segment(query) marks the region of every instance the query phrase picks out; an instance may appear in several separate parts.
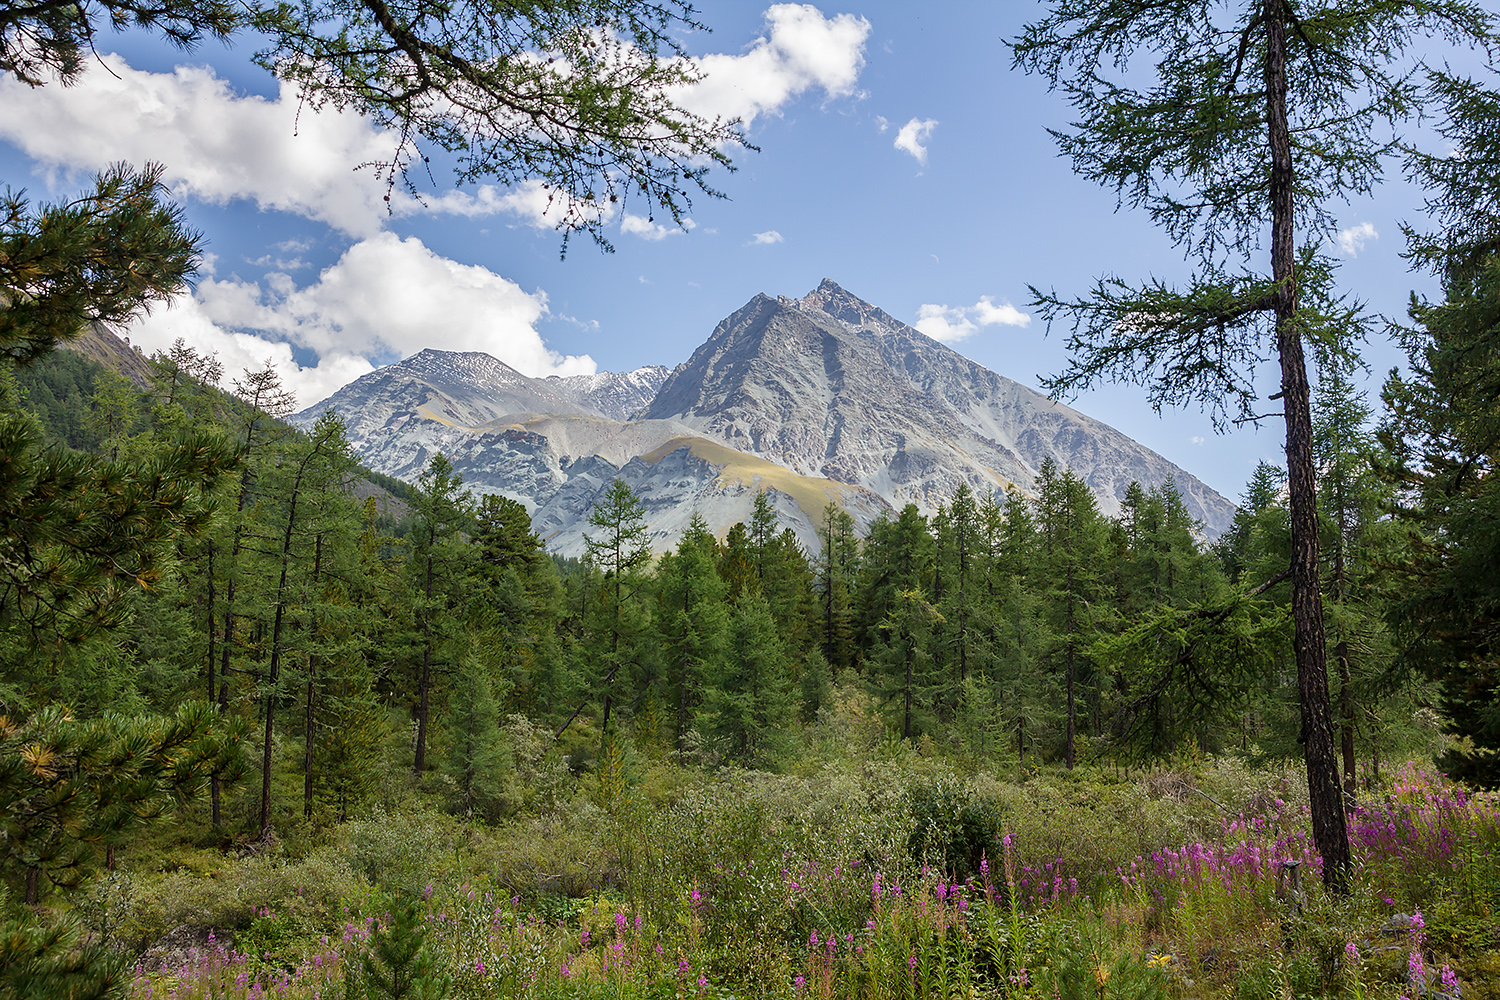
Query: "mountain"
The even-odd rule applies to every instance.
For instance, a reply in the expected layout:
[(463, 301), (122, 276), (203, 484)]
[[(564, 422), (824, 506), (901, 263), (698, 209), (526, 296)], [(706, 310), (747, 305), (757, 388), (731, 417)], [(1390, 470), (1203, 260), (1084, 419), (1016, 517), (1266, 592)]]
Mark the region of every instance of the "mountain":
[(427, 461), (415, 452), (426, 440), (442, 436), (442, 428), (471, 428), (514, 412), (591, 413), (590, 409), (576, 403), (487, 354), (479, 352), (451, 352), (426, 349), (409, 358), (366, 375), (291, 418), (294, 423), (307, 426), (326, 410), (335, 409), (346, 423), (348, 437), (356, 452), (377, 471), (413, 481)]
[(624, 373), (601, 372), (592, 375), (548, 376), (544, 382), (550, 390), (573, 402), (616, 420), (627, 420), (648, 406), (669, 374), (669, 370), (663, 365), (652, 365)]
[(1132, 480), (1152, 487), (1173, 476), (1188, 508), (1212, 536), (1227, 528), (1235, 507), (1194, 477), (1118, 431), (977, 364), (826, 280), (803, 299), (756, 297), (718, 325), (709, 339), (673, 371), (655, 365), (632, 372), (531, 379), (485, 354), (428, 350), (362, 378), (291, 419), (305, 426), (330, 406), (343, 416), (360, 459), (375, 471), (413, 482), (434, 455), (442, 452), (477, 493), (503, 493), (526, 504), (536, 529), (552, 551), (580, 555), (589, 515), (600, 493), (618, 476), (643, 499), (654, 548), (672, 547), (695, 511), (719, 534), (749, 516), (755, 493), (767, 489), (782, 520), (811, 549), (827, 502), (843, 505), (862, 529), (882, 513), (912, 501), (929, 514), (963, 482), (984, 493), (1014, 485), (1030, 490), (1044, 458), (1071, 468), (1092, 487), (1105, 513), (1114, 513)]
[(436, 453), (446, 456), (474, 492), (503, 494), (522, 501), (531, 513), (534, 527), (553, 552), (581, 556), (588, 518), (600, 492), (621, 477), (639, 494), (646, 508), (654, 548), (672, 548), (696, 510), (717, 533), (749, 517), (757, 491), (768, 490), (783, 525), (792, 527), (806, 547), (816, 548), (816, 525), (830, 500), (848, 509), (862, 528), (889, 507), (883, 499), (863, 488), (800, 475), (707, 438), (674, 421), (612, 419), (599, 411), (609, 408), (639, 410), (631, 401), (668, 374), (661, 365), (622, 374), (531, 379), (485, 354), (446, 352), (428, 349), (398, 364), (371, 372), (290, 419), (305, 427), (331, 407), (345, 420), (350, 441), (363, 463), (384, 474), (414, 482)]
[(85, 325), (76, 337), (60, 341), (58, 346), (89, 358), (119, 373), (128, 379), (138, 388), (147, 388), (151, 383), (151, 369), (147, 358), (105, 324), (95, 321)]
[(983, 493), (1014, 484), (1029, 491), (1044, 458), (1073, 469), (1094, 490), (1104, 513), (1116, 513), (1131, 481), (1154, 487), (1173, 476), (1188, 508), (1212, 536), (1224, 531), (1233, 515), (1233, 505), (1193, 476), (1113, 428), (977, 364), (827, 280), (802, 299), (759, 295), (718, 325), (710, 338), (664, 382), (644, 418), (673, 420), (739, 450), (776, 462), (798, 473), (871, 489), (897, 508), (910, 501), (929, 512), (947, 499), (962, 480)]

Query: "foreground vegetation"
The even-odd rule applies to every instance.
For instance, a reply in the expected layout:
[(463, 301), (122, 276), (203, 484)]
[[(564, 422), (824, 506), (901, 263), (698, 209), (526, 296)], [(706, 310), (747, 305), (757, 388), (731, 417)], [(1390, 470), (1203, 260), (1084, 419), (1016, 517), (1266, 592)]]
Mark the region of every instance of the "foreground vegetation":
[[(1348, 898), (1326, 895), (1310, 848), (1305, 783), (1296, 765), (1250, 767), (1238, 758), (1187, 755), (1145, 770), (971, 767), (887, 736), (859, 688), (847, 685), (803, 736), (808, 757), (798, 774), (681, 768), (626, 745), (623, 782), (566, 779), (544, 808), (496, 827), (470, 823), (424, 806), (416, 787), (389, 788), (390, 807), (344, 825), (306, 831), (241, 860), (195, 845), (189, 816), (121, 857), (121, 866), (82, 895), (76, 912), (99, 934), (135, 947), (187, 922), (201, 928), (196, 953), (142, 958), (129, 985), (133, 998), (441, 996), (466, 997), (1395, 997), (1500, 995), (1495, 906), (1500, 903), (1500, 798), (1470, 794), (1429, 770), (1409, 764), (1363, 792), (1351, 819), (1357, 875)], [(409, 995), (369, 988), (374, 979), (413, 974)], [(1294, 890), (1289, 862), (1302, 865)]]

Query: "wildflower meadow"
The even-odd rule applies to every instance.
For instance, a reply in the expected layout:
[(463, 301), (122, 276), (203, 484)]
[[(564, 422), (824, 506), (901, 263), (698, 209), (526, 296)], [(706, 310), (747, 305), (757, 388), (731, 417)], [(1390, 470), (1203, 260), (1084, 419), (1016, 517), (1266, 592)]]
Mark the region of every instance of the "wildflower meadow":
[[(1414, 764), (1362, 788), (1349, 816), (1356, 861), (1352, 893), (1338, 898), (1325, 892), (1293, 766), (1259, 770), (1212, 758), (1177, 767), (1171, 782), (1110, 773), (1035, 773), (1018, 782), (964, 772), (908, 751), (801, 777), (730, 771), (650, 780), (616, 801), (488, 832), (412, 814), (388, 814), (354, 824), (298, 858), (252, 859), (195, 878), (268, 896), (242, 912), (229, 904), (197, 914), (223, 923), (189, 959), (167, 966), (139, 960), (128, 993), (135, 1000), (347, 1000), (391, 996), (474, 998), (965, 998), (1348, 997), (1360, 1000), (1475, 1000), (1500, 995), (1500, 801)], [(972, 872), (959, 862), (973, 829), (914, 826), (912, 803), (940, 784), (991, 818)], [(191, 883), (160, 876), (136, 901), (160, 920), (175, 920), (169, 899)]]

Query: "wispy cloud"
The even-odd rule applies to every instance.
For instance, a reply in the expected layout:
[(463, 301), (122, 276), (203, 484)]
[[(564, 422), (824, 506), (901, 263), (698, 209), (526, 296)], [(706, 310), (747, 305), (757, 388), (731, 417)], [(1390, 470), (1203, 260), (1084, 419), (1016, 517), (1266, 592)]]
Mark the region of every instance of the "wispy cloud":
[(749, 245), (769, 245), (783, 243), (784, 237), (777, 230), (769, 230), (764, 232), (754, 234), (754, 235)]
[(684, 218), (681, 227), (660, 225), (648, 217), (626, 213), (622, 219), (621, 233), (637, 236), (648, 241), (656, 242), (674, 235), (680, 235), (695, 228), (696, 225), (691, 218)]
[(1350, 256), (1357, 256), (1364, 248), (1367, 241), (1379, 239), (1379, 235), (1372, 222), (1367, 221), (1352, 227), (1341, 230), (1337, 236), (1336, 241), (1342, 252)]

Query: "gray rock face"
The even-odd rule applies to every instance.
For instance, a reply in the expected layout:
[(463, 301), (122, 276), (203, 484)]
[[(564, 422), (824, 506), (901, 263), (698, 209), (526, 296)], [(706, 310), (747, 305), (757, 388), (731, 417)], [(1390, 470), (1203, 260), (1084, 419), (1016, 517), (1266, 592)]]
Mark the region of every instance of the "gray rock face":
[(624, 373), (599, 372), (593, 375), (561, 376), (549, 376), (543, 381), (547, 388), (574, 403), (616, 420), (627, 420), (647, 407), (669, 374), (669, 370), (663, 365), (652, 365)]
[(963, 481), (982, 493), (1013, 484), (1029, 491), (1045, 457), (1075, 471), (1094, 491), (1105, 514), (1115, 513), (1131, 481), (1155, 487), (1172, 475), (1190, 511), (1210, 536), (1225, 530), (1235, 507), (1190, 474), (1112, 428), (969, 360), (826, 280), (802, 300), (759, 296), (722, 322), (688, 362), (670, 375), (643, 417), (674, 420), (741, 450), (784, 465), (800, 474), (866, 487), (897, 507), (912, 501), (929, 513)]
[(1029, 490), (1045, 457), (1072, 469), (1092, 486), (1105, 513), (1114, 513), (1131, 481), (1154, 486), (1173, 476), (1190, 510), (1213, 536), (1228, 526), (1234, 507), (1195, 478), (1117, 431), (965, 358), (826, 280), (802, 300), (759, 295), (719, 325), (709, 340), (673, 372), (656, 365), (629, 373), (531, 379), (485, 354), (428, 351), (365, 376), (291, 419), (305, 426), (331, 406), (343, 417), (360, 460), (376, 471), (413, 481), (436, 453), (445, 454), (473, 491), (506, 495), (527, 505), (537, 531), (552, 551), (581, 555), (589, 515), (602, 490), (621, 477), (643, 498), (654, 549), (672, 548), (696, 511), (717, 534), (749, 516), (756, 492), (768, 490), (782, 520), (813, 550), (823, 507), (832, 500), (848, 510), (861, 530), (880, 513), (913, 501), (929, 513), (962, 482), (983, 493), (1013, 484)]

